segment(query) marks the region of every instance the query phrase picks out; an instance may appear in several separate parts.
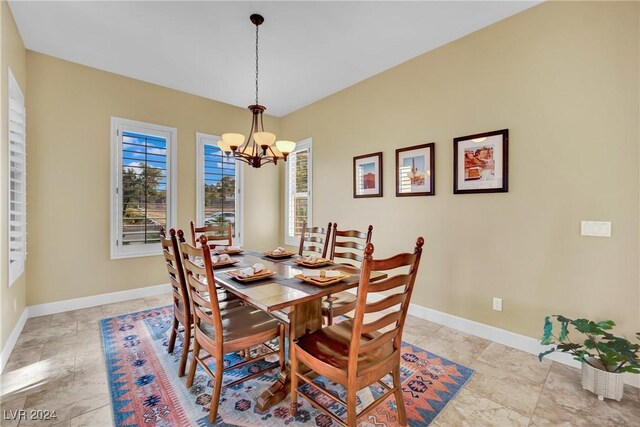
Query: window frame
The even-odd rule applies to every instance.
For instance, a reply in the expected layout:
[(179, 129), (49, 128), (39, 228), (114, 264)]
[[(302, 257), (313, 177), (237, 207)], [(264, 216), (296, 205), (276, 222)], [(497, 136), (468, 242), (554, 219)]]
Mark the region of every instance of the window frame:
[[(27, 254), (27, 211), (26, 207), (27, 201), (27, 174), (26, 151), (27, 140), (26, 135), (26, 108), (24, 95), (10, 67), (8, 67), (7, 116), (7, 207), (7, 253), (8, 287), (10, 287), (24, 274)], [(23, 111), (22, 135), (23, 139), (22, 146), (22, 151), (23, 179), (21, 192), (23, 196), (22, 223), (22, 253), (19, 260), (13, 263), (11, 261), (12, 250), (11, 247), (11, 217), (12, 213), (11, 204), (11, 157), (12, 152), (11, 145), (11, 123), (12, 99), (16, 99)]]
[[(196, 216), (196, 226), (200, 226), (204, 225), (204, 209), (205, 205), (204, 190), (204, 145), (216, 145), (221, 138), (220, 136), (200, 132), (196, 132)], [(244, 169), (240, 162), (235, 161), (235, 181), (236, 185), (235, 220), (233, 228), (234, 232), (234, 245), (242, 245), (244, 222), (244, 210), (243, 189)]]
[(110, 199), (111, 211), (110, 254), (112, 260), (162, 255), (161, 243), (151, 243), (127, 246), (121, 245), (120, 238), (122, 231), (122, 180), (122, 135), (125, 131), (164, 138), (167, 142), (167, 167), (166, 171), (167, 215), (166, 227), (170, 228), (174, 226), (177, 216), (177, 175), (176, 171), (177, 159), (177, 129), (165, 126), (116, 117), (111, 117), (111, 185)]
[[(312, 225), (313, 209), (313, 157), (312, 138), (308, 138), (295, 144), (296, 148), (291, 154), (306, 150), (308, 149), (308, 166), (307, 179), (308, 197), (307, 224)], [(285, 201), (284, 242), (285, 244), (295, 246), (299, 245), (300, 241), (299, 236), (292, 236), (288, 234), (290, 196), (289, 189), (289, 168), (291, 163), (288, 160), (285, 164), (285, 172), (284, 187)]]

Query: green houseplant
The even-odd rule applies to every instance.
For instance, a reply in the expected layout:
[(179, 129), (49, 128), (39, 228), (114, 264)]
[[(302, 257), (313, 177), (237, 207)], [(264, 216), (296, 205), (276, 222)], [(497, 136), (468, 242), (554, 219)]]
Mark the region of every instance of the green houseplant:
[[(546, 355), (556, 351), (568, 353), (582, 363), (582, 387), (596, 393), (601, 401), (605, 398), (621, 400), (624, 382), (621, 374), (625, 372), (636, 374), (640, 373), (640, 344), (634, 343), (623, 337), (614, 336), (610, 331), (616, 324), (610, 320), (596, 322), (586, 319), (571, 319), (561, 315), (554, 315), (545, 317), (544, 333), (541, 339), (541, 344), (554, 346), (538, 355), (540, 360)], [(579, 342), (573, 342), (569, 337), (570, 326), (584, 335), (584, 339)], [(559, 329), (559, 333), (555, 335), (552, 317), (556, 319)], [(640, 340), (640, 331), (635, 336)]]

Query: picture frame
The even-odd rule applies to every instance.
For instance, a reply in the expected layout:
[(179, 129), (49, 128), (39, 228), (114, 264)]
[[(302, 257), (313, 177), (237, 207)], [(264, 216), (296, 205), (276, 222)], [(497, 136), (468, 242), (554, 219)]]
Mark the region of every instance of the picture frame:
[(494, 131), (459, 137), (453, 139), (454, 147), (453, 165), (454, 185), (453, 194), (494, 193), (501, 192), (508, 192), (508, 129)]
[(369, 154), (353, 157), (353, 198), (383, 197), (382, 179), (383, 175), (382, 160), (382, 152), (378, 152)]
[(396, 149), (395, 178), (396, 182), (396, 197), (417, 196), (430, 196), (435, 195), (435, 143), (429, 143), (398, 149)]

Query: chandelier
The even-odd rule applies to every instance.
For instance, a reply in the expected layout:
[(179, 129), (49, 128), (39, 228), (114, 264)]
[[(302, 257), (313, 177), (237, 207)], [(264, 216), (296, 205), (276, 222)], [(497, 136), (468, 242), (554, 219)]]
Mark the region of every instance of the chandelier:
[(258, 14), (252, 14), (249, 19), (256, 27), (256, 38), (255, 95), (255, 104), (247, 107), (252, 113), (252, 123), (248, 138), (245, 143), (245, 136), (238, 133), (224, 133), (218, 144), (219, 148), (228, 156), (233, 155), (235, 159), (246, 163), (255, 168), (259, 168), (264, 164), (272, 163), (276, 164), (280, 157), (287, 161), (287, 157), (295, 148), (295, 142), (289, 141), (276, 141), (276, 134), (264, 131), (263, 114), (267, 107), (259, 104), (258, 99), (259, 67), (259, 26), (264, 22), (264, 18)]

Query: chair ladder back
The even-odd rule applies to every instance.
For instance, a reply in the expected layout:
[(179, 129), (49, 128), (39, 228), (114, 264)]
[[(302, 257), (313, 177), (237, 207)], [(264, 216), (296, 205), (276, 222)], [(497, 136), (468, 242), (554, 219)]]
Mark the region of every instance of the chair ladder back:
[[(337, 223), (333, 223), (333, 235), (331, 247), (330, 258), (332, 260), (339, 258), (356, 262), (358, 264), (347, 262), (341, 263), (356, 267), (360, 267), (364, 257), (364, 252), (367, 244), (371, 242), (373, 226), (369, 225), (366, 232), (355, 230), (337, 230)], [(341, 248), (357, 250), (357, 252), (351, 251), (342, 251)], [(336, 247), (340, 248), (340, 252), (336, 251)], [(343, 240), (346, 239), (360, 239), (359, 240)], [(339, 236), (341, 239), (337, 240)]]
[(230, 222), (225, 225), (213, 225), (200, 227), (196, 227), (193, 221), (190, 222), (191, 236), (191, 241), (193, 246), (197, 246), (199, 242), (198, 234), (202, 234), (206, 235), (207, 241), (211, 249), (215, 248), (217, 246), (232, 246), (233, 228)]
[[(185, 242), (180, 244), (183, 256), (183, 264), (190, 292), (193, 312), (195, 316), (194, 321), (197, 328), (201, 321), (213, 326), (215, 337), (223, 338), (223, 329), (220, 312), (218, 294), (215, 285), (215, 280), (211, 260), (211, 251), (208, 245), (206, 236), (201, 236), (199, 239), (201, 246), (197, 247)], [(223, 342), (216, 342), (221, 346)]]
[[(392, 341), (395, 349), (399, 349), (404, 324), (420, 261), (424, 239), (420, 236), (416, 242), (415, 252), (399, 254), (385, 259), (374, 260), (372, 256), (374, 248), (371, 243), (367, 244), (361, 271), (361, 277), (358, 289), (357, 302), (351, 340), (349, 367), (350, 372), (356, 372), (358, 355), (366, 353)], [(408, 266), (409, 272), (405, 274), (398, 274), (373, 283), (370, 282), (370, 276), (373, 271), (379, 272), (391, 270)], [(381, 294), (383, 298), (374, 302), (367, 302), (367, 297), (371, 294), (391, 290), (395, 292), (390, 295)], [(384, 310), (390, 311), (375, 320), (365, 322), (365, 314), (377, 313)], [(362, 336), (369, 338), (366, 342), (362, 343)], [(380, 331), (391, 326), (390, 330), (384, 332)]]
[[(316, 253), (324, 259), (327, 255), (330, 241), (332, 224), (330, 221), (327, 227), (307, 227), (306, 222), (303, 222), (298, 255), (304, 255), (304, 251)], [(314, 243), (318, 243), (320, 245), (315, 245)]]
[(169, 232), (171, 238), (166, 238), (166, 233), (163, 227), (161, 227), (161, 239), (162, 251), (171, 284), (174, 303), (175, 307), (180, 307), (186, 319), (189, 319), (191, 315), (189, 294), (184, 274), (181, 257), (175, 230), (172, 227)]

